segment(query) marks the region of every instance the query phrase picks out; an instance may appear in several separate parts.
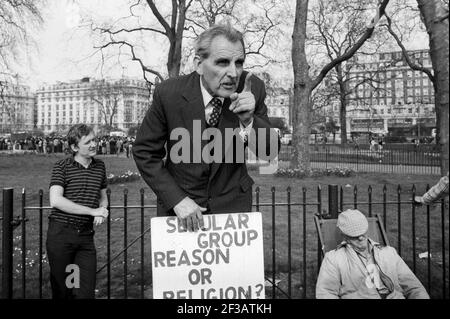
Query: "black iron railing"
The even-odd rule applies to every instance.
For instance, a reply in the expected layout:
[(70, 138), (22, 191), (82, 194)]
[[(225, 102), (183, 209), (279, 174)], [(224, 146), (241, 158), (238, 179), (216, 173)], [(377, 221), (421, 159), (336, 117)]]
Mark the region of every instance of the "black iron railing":
[[(279, 192), (275, 187), (267, 188), (255, 187), (254, 210), (263, 212), (264, 234), (266, 280), (270, 289), (266, 289), (266, 296), (273, 298), (313, 298), (317, 273), (320, 266), (320, 247), (314, 243), (318, 237), (313, 225), (314, 214), (323, 217), (336, 215), (347, 208), (358, 208), (369, 216), (376, 214), (380, 215), (389, 240), (427, 288), (433, 298), (448, 298), (448, 290), (448, 208), (443, 200), (435, 206), (415, 207), (411, 200), (416, 193), (416, 187), (407, 190), (398, 184), (394, 194), (385, 184), (380, 193), (375, 193), (373, 187), (369, 186), (366, 193), (359, 190), (357, 186), (350, 187), (330, 185), (325, 193), (319, 185), (315, 194), (304, 187), (294, 192), (291, 187)], [(99, 263), (97, 275), (103, 279), (98, 282), (98, 298), (147, 298), (152, 296), (145, 293), (151, 289), (151, 264), (149, 239), (150, 227), (150, 218), (156, 215), (156, 205), (145, 204), (145, 192), (141, 188), (139, 203), (129, 203), (128, 190), (124, 189), (122, 204), (111, 205), (111, 190), (107, 192), (110, 214), (107, 219), (106, 226), (98, 231), (96, 237), (100, 242), (98, 249)], [(24, 189), (21, 195), (20, 215), (14, 218), (14, 189), (3, 189), (2, 242), (2, 279), (1, 298), (49, 298), (48, 270), (44, 242), (46, 224), (44, 220), (50, 210), (50, 206), (44, 206), (44, 192), (40, 190), (33, 206), (27, 203), (27, 195)], [(425, 254), (426, 261), (416, 259), (422, 250)], [(121, 259), (122, 266), (116, 266)], [(323, 209), (328, 201), (327, 210)]]

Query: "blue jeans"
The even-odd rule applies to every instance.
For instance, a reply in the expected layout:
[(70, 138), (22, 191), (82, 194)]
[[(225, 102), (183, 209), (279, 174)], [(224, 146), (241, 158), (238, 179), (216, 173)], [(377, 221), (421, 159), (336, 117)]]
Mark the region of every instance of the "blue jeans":
[[(94, 231), (91, 225), (82, 227), (56, 221), (50, 219), (47, 235), (46, 247), (50, 268), (50, 279), (53, 299), (78, 299), (95, 298), (96, 272), (97, 263), (96, 254), (96, 250), (94, 242)], [(74, 265), (78, 266), (79, 272), (79, 287), (71, 287), (66, 284), (66, 280), (73, 285), (77, 281), (71, 279), (76, 276), (76, 272), (72, 270), (66, 270), (67, 265)]]

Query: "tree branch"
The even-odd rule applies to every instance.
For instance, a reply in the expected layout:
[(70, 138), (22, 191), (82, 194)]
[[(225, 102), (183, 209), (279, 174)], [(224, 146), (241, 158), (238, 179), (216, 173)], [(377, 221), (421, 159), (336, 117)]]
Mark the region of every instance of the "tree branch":
[(378, 8), (376, 16), (371, 20), (371, 23), (364, 33), (354, 45), (354, 46), (347, 50), (344, 54), (330, 62), (324, 67), (316, 78), (312, 82), (312, 90), (321, 82), (328, 72), (334, 68), (338, 64), (351, 58), (359, 49), (372, 35), (375, 27), (380, 18), (385, 14), (385, 9), (390, 0), (383, 0)]
[(156, 7), (153, 0), (147, 0), (147, 2), (156, 18), (166, 31), (167, 36), (170, 37), (172, 36), (172, 33), (170, 25), (167, 22), (162, 16), (159, 11)]
[(136, 56), (134, 49), (134, 46), (129, 43), (125, 41), (111, 41), (98, 48), (101, 50), (113, 45), (119, 45), (119, 47), (125, 46), (129, 48), (132, 55), (132, 59), (133, 61), (137, 61), (140, 65), (143, 72), (143, 76), (146, 81), (151, 84), (153, 84), (153, 82), (148, 79), (146, 75), (146, 71), (147, 72), (151, 73), (157, 76), (163, 81), (164, 79), (160, 72), (157, 71), (152, 69), (145, 66), (142, 60)]
[(115, 31), (111, 31), (110, 29), (100, 28), (101, 27), (97, 27), (92, 30), (94, 31), (99, 31), (102, 33), (107, 33), (111, 35), (115, 35), (120, 33), (123, 32), (130, 33), (138, 31), (149, 31), (159, 33), (164, 35), (167, 36), (167, 34), (163, 31), (152, 28), (144, 27), (140, 27), (131, 29), (127, 29), (123, 28)]
[(391, 21), (390, 17), (387, 15), (385, 15), (387, 20), (387, 25), (385, 25), (389, 32), (393, 37), (397, 43), (397, 45), (401, 48), (403, 56), (405, 59), (408, 65), (411, 69), (425, 73), (433, 84), (434, 86), (435, 84), (435, 78), (430, 69), (428, 69), (420, 65), (414, 63), (409, 56), (408, 52), (399, 38), (392, 28)]

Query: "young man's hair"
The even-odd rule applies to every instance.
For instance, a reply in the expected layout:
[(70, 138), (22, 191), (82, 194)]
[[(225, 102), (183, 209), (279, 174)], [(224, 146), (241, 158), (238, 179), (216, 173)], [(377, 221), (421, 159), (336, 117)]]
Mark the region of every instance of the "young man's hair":
[(205, 31), (200, 34), (196, 40), (195, 47), (195, 54), (202, 59), (207, 59), (210, 53), (211, 43), (213, 39), (219, 36), (223, 36), (232, 43), (239, 42), (241, 43), (245, 55), (245, 47), (242, 33), (231, 26), (232, 25), (228, 22), (225, 24), (218, 24), (211, 27)]
[(77, 146), (79, 141), (80, 141), (83, 136), (86, 136), (93, 132), (93, 128), (85, 124), (77, 124), (73, 126), (72, 126), (69, 131), (67, 135), (67, 139), (69, 146), (70, 152), (75, 153), (71, 147), (73, 145)]

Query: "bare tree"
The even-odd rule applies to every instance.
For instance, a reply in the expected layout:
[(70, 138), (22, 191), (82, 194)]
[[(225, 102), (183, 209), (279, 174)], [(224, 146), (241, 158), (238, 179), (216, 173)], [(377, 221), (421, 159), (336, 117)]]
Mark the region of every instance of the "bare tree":
[(0, 73), (5, 72), (13, 73), (13, 65), (32, 42), (33, 42), (28, 28), (33, 27), (40, 26), (43, 21), (38, 4), (43, 1), (25, 0), (4, 0), (0, 2)]
[(294, 156), (291, 162), (292, 166), (308, 171), (310, 171), (310, 165), (309, 139), (311, 128), (310, 120), (311, 114), (310, 99), (311, 93), (322, 81), (327, 74), (339, 64), (351, 58), (372, 35), (375, 27), (379, 19), (383, 16), (389, 0), (385, 0), (381, 1), (377, 9), (376, 14), (360, 37), (347, 49), (323, 67), (319, 73), (315, 78), (311, 78), (305, 50), (307, 33), (308, 0), (297, 0), (296, 3), (294, 28), (293, 32), (292, 55), (294, 74), (294, 131), (293, 137), (294, 151)]
[(435, 106), (438, 123), (437, 123), (439, 138), (439, 142), (441, 146), (441, 172), (443, 176), (449, 169), (449, 14), (448, 1), (445, 5), (442, 0), (416, 0), (429, 37), (430, 55), (434, 72)]
[(117, 119), (117, 114), (119, 107), (119, 105), (123, 97), (123, 86), (119, 83), (115, 82), (111, 82), (103, 79), (104, 80), (97, 80), (91, 87), (89, 92), (89, 96), (92, 101), (98, 105), (98, 109), (101, 115), (102, 123), (109, 128), (113, 128)]
[[(5, 80), (0, 82), (0, 116), (1, 114), (4, 122), (0, 122), (0, 127), (1, 131), (10, 133), (22, 129), (28, 129), (25, 115), (26, 107), (26, 100), (22, 93), (17, 93), (23, 90), (19, 83), (19, 75), (15, 74), (14, 76), (5, 76)], [(26, 92), (27, 96), (30, 92)]]
[[(105, 55), (109, 54), (108, 49), (119, 48), (119, 54), (128, 54), (132, 60), (138, 62), (142, 70), (144, 79), (150, 82), (148, 74), (154, 74), (160, 80), (164, 80), (166, 74), (170, 77), (178, 76), (181, 72), (183, 67), (182, 62), (187, 61), (186, 56), (192, 55), (193, 51), (184, 47), (184, 41), (195, 38), (200, 32), (220, 20), (227, 20), (241, 27), (251, 41), (248, 41), (247, 54), (263, 57), (263, 65), (272, 60), (263, 50), (275, 28), (279, 23), (278, 14), (271, 15), (271, 11), (275, 11), (276, 0), (261, 0), (262, 5), (252, 2), (261, 9), (258, 16), (242, 11), (242, 7), (247, 5), (247, 1), (241, 0), (175, 0), (158, 4), (152, 0), (137, 0), (129, 6), (130, 15), (109, 24), (98, 25), (92, 21), (90, 26), (94, 32), (101, 35), (101, 44), (95, 47), (102, 53), (102, 59), (106, 59)], [(163, 39), (168, 43), (168, 48), (166, 62), (167, 73), (159, 68), (155, 62), (152, 67), (145, 59), (145, 49), (141, 44), (143, 39), (148, 39), (152, 37)], [(240, 12), (236, 12), (239, 6)]]
[(449, 37), (448, 22), (449, 14), (448, 1), (443, 1), (437, 0), (427, 1), (417, 0), (418, 8), (413, 8), (408, 0), (403, 5), (417, 14), (421, 19), (429, 36), (429, 40), (430, 54), (433, 71), (424, 66), (412, 56), (408, 52), (403, 43), (401, 33), (393, 22), (390, 16), (386, 16), (386, 22), (385, 26), (392, 37), (400, 48), (404, 59), (408, 66), (413, 70), (422, 72), (426, 74), (433, 85), (435, 100), (436, 123), (437, 129), (437, 141), (440, 145), (441, 153), (441, 172), (444, 176), (448, 170), (449, 137), (449, 112), (448, 114), (449, 102), (449, 44), (448, 35)]

